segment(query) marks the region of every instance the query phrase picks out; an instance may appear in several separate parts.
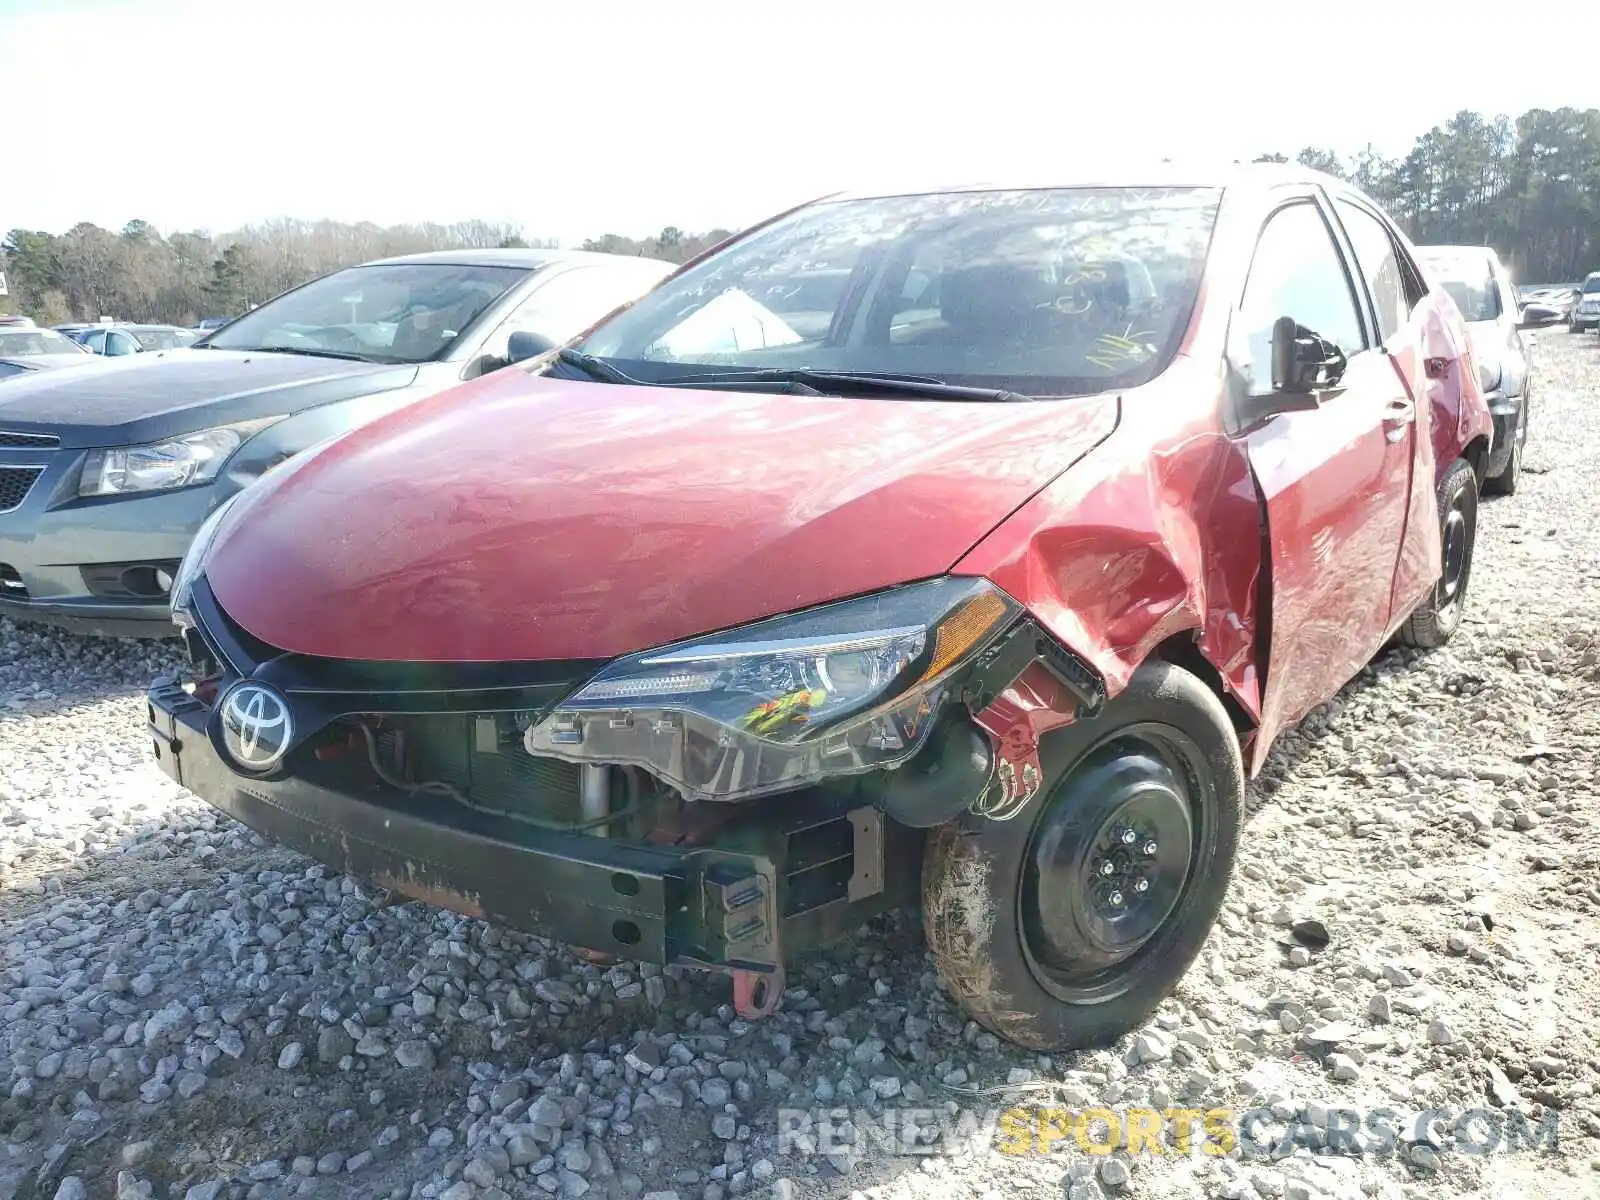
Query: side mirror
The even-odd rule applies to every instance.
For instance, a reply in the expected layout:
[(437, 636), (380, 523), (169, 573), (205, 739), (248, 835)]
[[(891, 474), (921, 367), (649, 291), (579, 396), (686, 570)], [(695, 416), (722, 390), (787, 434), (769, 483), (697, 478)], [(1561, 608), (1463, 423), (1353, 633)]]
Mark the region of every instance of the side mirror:
[(559, 344), (541, 334), (530, 331), (518, 331), (511, 334), (508, 340), (508, 361), (513, 364), (535, 358), (555, 348)]
[(1271, 389), (1263, 393), (1248, 395), (1240, 401), (1240, 414), (1246, 425), (1252, 425), (1279, 413), (1315, 410), (1321, 403), (1321, 392), (1337, 386), (1347, 364), (1346, 356), (1336, 345), (1285, 315), (1274, 323), (1271, 341)]
[(1347, 364), (1347, 358), (1338, 347), (1285, 315), (1274, 323), (1271, 354), (1273, 387), (1275, 392), (1308, 396), (1318, 390), (1335, 386), (1341, 378)]

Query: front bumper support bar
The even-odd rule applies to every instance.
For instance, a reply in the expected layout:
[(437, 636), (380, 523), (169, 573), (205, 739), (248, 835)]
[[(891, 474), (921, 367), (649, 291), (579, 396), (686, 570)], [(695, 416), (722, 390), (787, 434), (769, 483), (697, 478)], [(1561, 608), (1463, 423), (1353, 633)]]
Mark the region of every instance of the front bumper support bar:
[(158, 764), (169, 777), (252, 829), (335, 869), (418, 900), (553, 939), (632, 959), (741, 972), (776, 973), (787, 955), (833, 941), (876, 911), (914, 898), (920, 838), (871, 809), (815, 793), (800, 793), (750, 805), (750, 814), (718, 833), (715, 843), (690, 846), (641, 844), (550, 830), (441, 798), (409, 795), (363, 778), (253, 778), (232, 771), (207, 733), (211, 710), (172, 677), (156, 681), (147, 692), (149, 727)]

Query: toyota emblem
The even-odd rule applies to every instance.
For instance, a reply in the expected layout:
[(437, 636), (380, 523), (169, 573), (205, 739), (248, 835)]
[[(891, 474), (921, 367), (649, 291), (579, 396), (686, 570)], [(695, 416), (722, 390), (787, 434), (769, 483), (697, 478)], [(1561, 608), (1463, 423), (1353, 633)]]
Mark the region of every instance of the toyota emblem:
[(237, 684), (225, 693), (220, 704), (220, 726), (222, 743), (227, 753), (240, 767), (253, 772), (266, 772), (281, 762), (290, 747), (293, 734), (293, 721), (287, 701), (278, 691), (262, 684), (247, 681)]

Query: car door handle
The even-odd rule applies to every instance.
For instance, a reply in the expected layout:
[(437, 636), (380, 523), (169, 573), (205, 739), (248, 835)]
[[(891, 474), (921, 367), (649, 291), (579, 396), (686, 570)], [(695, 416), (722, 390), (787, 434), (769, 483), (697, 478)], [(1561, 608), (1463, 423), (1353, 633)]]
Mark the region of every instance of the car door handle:
[(1415, 404), (1408, 400), (1394, 400), (1386, 406), (1383, 417), (1386, 439), (1392, 443), (1401, 440), (1406, 434), (1406, 427), (1415, 421)]

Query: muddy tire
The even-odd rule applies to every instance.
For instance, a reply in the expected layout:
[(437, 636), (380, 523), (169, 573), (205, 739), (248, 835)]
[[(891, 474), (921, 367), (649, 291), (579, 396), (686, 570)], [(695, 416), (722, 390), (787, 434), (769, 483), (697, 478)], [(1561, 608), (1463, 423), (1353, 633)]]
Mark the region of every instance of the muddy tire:
[(1440, 647), (1449, 641), (1461, 622), (1470, 578), (1475, 540), (1478, 494), (1476, 476), (1470, 464), (1458, 458), (1438, 486), (1437, 496), (1443, 559), (1440, 577), (1432, 590), (1410, 615), (1399, 630), (1399, 641), (1406, 646), (1428, 649)]
[(1040, 747), (1046, 785), (1018, 816), (1002, 822), (970, 816), (930, 831), (922, 879), (924, 930), (948, 989), (972, 1017), (995, 1034), (1027, 1048), (1047, 1051), (1106, 1045), (1140, 1025), (1174, 988), (1203, 946), (1226, 892), (1238, 843), (1245, 778), (1237, 736), (1220, 699), (1192, 674), (1162, 661), (1145, 664), (1098, 718), (1048, 734)]
[(1516, 427), (1513, 433), (1511, 453), (1505, 466), (1499, 474), (1486, 477), (1481, 487), (1484, 495), (1508, 496), (1514, 495), (1520, 481), (1523, 454), (1527, 438), (1528, 422), (1527, 406), (1528, 399), (1525, 394), (1521, 400), (1517, 417)]

